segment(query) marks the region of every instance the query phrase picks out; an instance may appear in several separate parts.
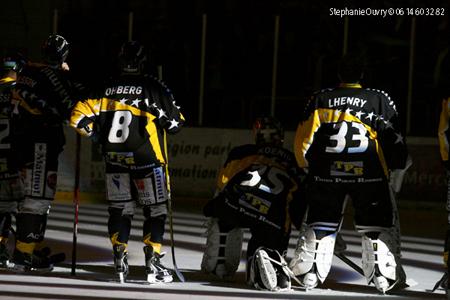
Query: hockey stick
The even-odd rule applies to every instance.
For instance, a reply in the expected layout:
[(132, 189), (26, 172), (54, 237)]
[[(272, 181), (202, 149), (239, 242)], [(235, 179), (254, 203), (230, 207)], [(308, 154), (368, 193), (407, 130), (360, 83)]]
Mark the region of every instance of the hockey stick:
[(176, 262), (175, 251), (174, 237), (173, 220), (173, 215), (172, 202), (170, 186), (170, 179), (168, 165), (167, 141), (166, 137), (166, 133), (164, 130), (164, 147), (166, 159), (165, 169), (166, 173), (166, 181), (168, 196), (168, 208), (169, 222), (169, 226), (171, 245), (172, 260), (173, 264), (174, 270), (178, 278), (181, 282), (185, 282), (185, 279), (183, 275), (179, 269)]
[(80, 159), (81, 143), (81, 139), (80, 135), (76, 132), (76, 144), (75, 171), (75, 175), (74, 196), (73, 200), (74, 208), (74, 213), (73, 232), (72, 255), (71, 275), (74, 276), (76, 272), (77, 248), (78, 221), (79, 205), (79, 196), (80, 174)]
[(365, 276), (363, 271), (362, 268), (355, 263), (344, 254), (341, 252), (334, 252), (334, 255), (337, 257), (346, 264), (360, 274), (360, 275)]

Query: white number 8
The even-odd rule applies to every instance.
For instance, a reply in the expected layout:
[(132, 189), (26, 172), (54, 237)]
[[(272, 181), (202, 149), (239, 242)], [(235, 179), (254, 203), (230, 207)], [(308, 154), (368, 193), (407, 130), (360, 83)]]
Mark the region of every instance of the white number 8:
[(129, 126), (132, 120), (132, 113), (129, 111), (115, 111), (108, 137), (108, 141), (111, 143), (124, 143), (129, 135)]

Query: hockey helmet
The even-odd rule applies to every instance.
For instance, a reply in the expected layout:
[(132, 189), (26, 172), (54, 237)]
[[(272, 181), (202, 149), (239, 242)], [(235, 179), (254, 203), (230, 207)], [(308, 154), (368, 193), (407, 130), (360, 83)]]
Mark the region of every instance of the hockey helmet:
[(43, 57), (44, 61), (50, 65), (54, 66), (61, 65), (66, 59), (68, 55), (69, 51), (69, 44), (65, 38), (59, 35), (53, 34), (55, 35), (50, 35), (44, 43), (42, 47)]
[(2, 59), (2, 63), (0, 67), (1, 71), (13, 71), (19, 73), (27, 63), (27, 61), (25, 57), (19, 53), (18, 54), (6, 56)]
[(136, 41), (130, 41), (123, 44), (120, 51), (119, 56), (119, 66), (122, 72), (129, 73), (141, 73), (144, 67), (145, 61), (146, 63), (147, 58), (144, 47), (140, 43)]
[(280, 122), (276, 118), (268, 116), (263, 116), (265, 117), (260, 117), (256, 119), (253, 125), (253, 131), (255, 138), (256, 144), (267, 144), (282, 145), (284, 141), (284, 130)]

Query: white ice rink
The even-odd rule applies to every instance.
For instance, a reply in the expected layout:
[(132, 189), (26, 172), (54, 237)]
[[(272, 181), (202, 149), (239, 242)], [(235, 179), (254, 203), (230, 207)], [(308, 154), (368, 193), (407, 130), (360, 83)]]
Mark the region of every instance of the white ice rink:
[[(406, 236), (402, 238), (403, 259), (404, 267), (409, 279), (417, 285), (382, 296), (373, 286), (367, 286), (364, 278), (335, 257), (331, 271), (325, 283), (316, 289), (306, 292), (294, 285), (292, 291), (275, 293), (258, 291), (245, 285), (245, 267), (242, 260), (235, 282), (220, 282), (200, 272), (200, 265), (203, 247), (205, 243), (204, 228), (205, 218), (198, 213), (175, 211), (174, 218), (177, 263), (187, 280), (184, 284), (177, 280), (169, 284), (146, 284), (144, 274), (144, 256), (140, 240), (142, 233), (141, 225), (143, 219), (140, 214), (135, 216), (129, 247), (130, 274), (127, 283), (120, 284), (114, 274), (110, 244), (107, 234), (107, 208), (101, 205), (82, 204), (80, 208), (76, 276), (71, 276), (71, 260), (73, 217), (72, 204), (54, 204), (51, 212), (46, 235), (49, 246), (56, 252), (65, 252), (67, 257), (65, 262), (56, 266), (53, 272), (42, 276), (32, 275), (20, 275), (5, 271), (0, 271), (0, 299), (178, 299), (304, 299), (386, 299), (446, 299), (444, 290), (431, 291), (434, 285), (441, 277), (443, 273), (442, 253), (443, 241)], [(356, 232), (344, 229), (343, 236), (347, 243), (347, 255), (356, 263), (360, 265), (360, 240)], [(169, 234), (167, 225), (164, 248), (167, 253), (162, 262), (167, 266), (172, 268)], [(294, 232), (287, 257), (291, 258), (295, 245), (297, 232)]]

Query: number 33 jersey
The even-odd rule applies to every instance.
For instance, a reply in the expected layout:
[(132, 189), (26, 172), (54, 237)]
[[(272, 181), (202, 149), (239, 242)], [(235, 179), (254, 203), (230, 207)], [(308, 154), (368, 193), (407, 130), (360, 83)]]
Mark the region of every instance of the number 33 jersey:
[(175, 102), (172, 93), (162, 82), (151, 76), (123, 75), (109, 82), (99, 97), (90, 98), (77, 103), (72, 112), (70, 125), (83, 135), (92, 137), (102, 145), (102, 150), (107, 163), (132, 169), (142, 167), (149, 167), (166, 163), (165, 142), (165, 132), (176, 133), (184, 123), (184, 118)]
[(395, 105), (387, 93), (379, 90), (364, 89), (358, 84), (342, 84), (337, 88), (323, 90), (313, 95), (308, 103), (303, 117), (297, 129), (294, 143), (295, 155), (300, 167), (308, 169), (310, 175), (315, 181), (334, 182), (354, 182), (381, 181), (387, 177), (389, 170), (404, 168), (408, 154), (405, 141), (399, 130), (398, 115)]

